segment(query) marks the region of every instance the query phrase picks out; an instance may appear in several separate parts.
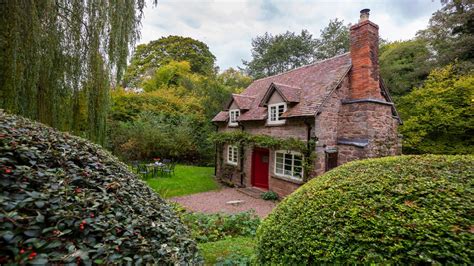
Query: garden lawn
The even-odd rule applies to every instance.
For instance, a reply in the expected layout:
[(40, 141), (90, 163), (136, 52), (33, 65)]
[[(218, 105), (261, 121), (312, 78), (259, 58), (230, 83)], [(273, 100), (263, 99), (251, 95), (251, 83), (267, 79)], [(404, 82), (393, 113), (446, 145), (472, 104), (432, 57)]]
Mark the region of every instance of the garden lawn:
[(204, 258), (206, 265), (214, 265), (218, 262), (223, 262), (231, 260), (235, 263), (236, 258), (240, 263), (246, 264), (243, 262), (250, 262), (250, 258), (253, 256), (255, 247), (255, 239), (252, 237), (233, 237), (215, 242), (199, 243), (198, 246), (201, 254)]
[(203, 192), (218, 189), (219, 187), (216, 181), (214, 180), (213, 175), (214, 168), (210, 167), (204, 167), (181, 165), (177, 165), (175, 169), (175, 174), (170, 176), (159, 176), (155, 178), (150, 178), (146, 179), (147, 184), (164, 198), (168, 198)]

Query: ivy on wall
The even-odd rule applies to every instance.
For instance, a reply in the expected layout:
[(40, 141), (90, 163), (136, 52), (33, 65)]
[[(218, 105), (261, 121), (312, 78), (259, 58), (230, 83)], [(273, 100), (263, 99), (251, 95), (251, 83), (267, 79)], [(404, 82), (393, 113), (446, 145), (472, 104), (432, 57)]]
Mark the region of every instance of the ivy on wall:
[[(257, 147), (268, 148), (274, 150), (278, 149), (299, 152), (304, 155), (303, 165), (304, 171), (304, 180), (305, 182), (314, 169), (314, 165), (313, 163), (316, 158), (315, 147), (316, 143), (313, 139), (308, 142), (292, 137), (286, 138), (278, 138), (266, 135), (255, 135), (242, 131), (233, 131), (229, 132), (222, 132), (214, 133), (210, 136), (210, 140), (220, 147), (219, 152), (222, 152), (222, 144), (231, 144), (240, 147)], [(239, 154), (241, 161), (242, 161), (244, 155), (242, 151)]]

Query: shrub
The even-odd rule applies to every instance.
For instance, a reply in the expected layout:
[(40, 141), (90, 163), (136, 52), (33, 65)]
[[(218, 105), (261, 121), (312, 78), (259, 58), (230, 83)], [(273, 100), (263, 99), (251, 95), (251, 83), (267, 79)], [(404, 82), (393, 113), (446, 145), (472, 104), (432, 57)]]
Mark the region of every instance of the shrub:
[(195, 242), (189, 237), (189, 233), (166, 203), (140, 180), (128, 171), (126, 166), (98, 146), (77, 137), (62, 133), (38, 123), (19, 117), (7, 115), (0, 111), (0, 236), (0, 264), (66, 264), (70, 263), (123, 264), (134, 262), (140, 264), (170, 264), (201, 263)]
[(194, 238), (200, 243), (211, 242), (221, 240), (229, 237), (242, 236), (255, 236), (258, 227), (260, 223), (260, 218), (251, 212), (242, 212), (235, 214), (228, 214), (218, 213), (214, 214), (196, 213), (187, 213), (181, 214), (181, 219), (185, 225), (187, 225), (190, 229)]
[(473, 215), (474, 211), (474, 156), (444, 156), (427, 155), (423, 156), (403, 156), (350, 162), (310, 181), (288, 197), (284, 199), (262, 224), (257, 232), (257, 255), (260, 263), (291, 264), (325, 264), (329, 263), (344, 264), (376, 263), (391, 264), (472, 264), (474, 257)]
[(265, 200), (270, 200), (275, 201), (279, 199), (278, 194), (272, 191), (269, 191), (265, 192), (261, 194), (261, 198)]

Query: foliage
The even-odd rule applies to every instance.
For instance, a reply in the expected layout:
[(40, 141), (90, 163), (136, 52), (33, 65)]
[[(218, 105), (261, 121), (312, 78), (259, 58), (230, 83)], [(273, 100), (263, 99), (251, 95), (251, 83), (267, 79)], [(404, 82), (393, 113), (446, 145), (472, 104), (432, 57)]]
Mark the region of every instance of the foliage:
[(146, 181), (148, 185), (164, 198), (168, 198), (204, 192), (218, 189), (218, 185), (213, 177), (214, 172), (214, 168), (208, 167), (189, 166), (183, 165), (176, 165), (175, 174), (170, 178), (161, 178), (147, 179)]
[(270, 200), (275, 201), (279, 199), (278, 194), (273, 191), (267, 191), (263, 193), (262, 192), (261, 198), (265, 200)]
[(100, 4), (93, 1), (42, 1), (3, 1), (1, 5), (0, 32), (0, 107), (10, 112), (20, 114), (63, 130), (86, 136), (91, 140), (100, 143), (104, 141), (110, 82), (120, 80), (127, 58), (130, 46), (134, 44), (139, 36), (138, 30), (145, 0), (125, 1), (106, 1)]
[(399, 108), (405, 123), (401, 126), (400, 131), (404, 136), (403, 148), (405, 152), (412, 153), (462, 154), (470, 154), (474, 153), (474, 112), (472, 100), (474, 96), (474, 75), (462, 75), (456, 74), (453, 66), (450, 65), (443, 68), (433, 70), (422, 87), (417, 88), (407, 95), (401, 98)]
[(145, 184), (128, 171), (126, 166), (98, 146), (77, 137), (62, 133), (38, 123), (31, 122), (26, 119), (1, 113), (0, 118), (0, 212), (0, 264), (69, 264), (73, 263), (96, 264), (170, 264), (201, 263), (195, 242), (190, 238), (189, 233), (166, 203)]
[(474, 2), (471, 0), (441, 0), (443, 6), (439, 11), (435, 12), (430, 20), (428, 28), (417, 33), (418, 37), (426, 40), (434, 51), (434, 56), (438, 65), (443, 66), (452, 63), (457, 60), (460, 68), (465, 72), (472, 72), (474, 59), (474, 48), (472, 44), (474, 43)]
[(401, 41), (389, 43), (381, 46), (379, 59), (380, 61), (380, 73), (390, 91), (391, 95), (397, 98), (410, 92), (413, 88), (421, 85), (428, 75), (433, 65), (430, 59), (431, 56), (426, 42), (420, 39), (414, 39), (416, 40)]
[(261, 264), (398, 264), (472, 264), (474, 256), (471, 246), (474, 240), (472, 233), (474, 197), (474, 156), (446, 156), (427, 155), (423, 156), (400, 156), (349, 162), (310, 181), (280, 203), (257, 230), (257, 257)]
[[(257, 135), (242, 131), (232, 131), (228, 132), (214, 132), (210, 135), (209, 140), (220, 146), (231, 143), (232, 145), (241, 146), (253, 146), (274, 149), (272, 150), (278, 149), (289, 150), (301, 152), (304, 156), (303, 166), (304, 170), (304, 178), (307, 178), (313, 172), (313, 163), (316, 158), (315, 147), (315, 141), (313, 140), (306, 142), (293, 137), (285, 138), (278, 138), (266, 135)], [(239, 152), (240, 156), (244, 156), (244, 154)]]
[(274, 35), (267, 33), (252, 39), (252, 61), (242, 61), (246, 68), (247, 73), (254, 78), (260, 78), (277, 74), (301, 66), (305, 65), (313, 61), (316, 44), (311, 35), (307, 30), (302, 30), (300, 34), (296, 34), (288, 31), (283, 34)]
[(234, 70), (226, 71), (222, 74), (206, 76), (192, 72), (190, 63), (186, 61), (172, 61), (157, 68), (156, 73), (141, 83), (145, 93), (128, 92), (121, 89), (112, 92), (113, 103), (109, 117), (113, 130), (109, 130), (109, 148), (119, 157), (129, 160), (143, 160), (150, 159), (154, 156), (165, 157), (173, 157), (182, 161), (205, 164), (209, 164), (213, 161), (214, 149), (207, 137), (214, 129), (210, 121), (214, 115), (222, 109), (222, 103), (228, 101), (232, 92), (240, 90), (250, 82), (248, 77)]
[(292, 137), (288, 138), (278, 138), (266, 135), (260, 135), (250, 134), (244, 131), (231, 131), (229, 132), (224, 132), (214, 133), (210, 135), (210, 140), (217, 144), (222, 144), (231, 143), (238, 146), (243, 145), (257, 146), (260, 147), (276, 149), (283, 149), (304, 152), (307, 150), (307, 143), (298, 139)]
[(113, 153), (126, 160), (144, 160), (157, 157), (174, 159), (189, 162), (196, 162), (205, 163), (212, 160), (212, 147), (201, 130), (205, 132), (205, 126), (201, 120), (196, 118), (191, 115), (178, 115), (174, 117), (170, 117), (164, 113), (158, 114), (154, 114), (150, 112), (142, 112), (136, 119), (129, 122), (119, 122), (114, 124), (114, 128), (110, 133), (110, 147)]
[(336, 19), (330, 21), (328, 25), (321, 32), (320, 38), (316, 42), (316, 50), (315, 57), (320, 60), (329, 58), (345, 53), (349, 51), (349, 31), (350, 25), (343, 25), (344, 21)]
[(275, 201), (273, 200), (278, 200), (278, 194), (272, 191), (267, 191), (261, 194), (261, 198), (265, 200), (270, 200)]
[(228, 87), (230, 91), (237, 93), (241, 92), (252, 83), (252, 78), (246, 75), (243, 71), (230, 68), (217, 75), (217, 82), (221, 84), (226, 87)]
[(193, 238), (200, 243), (212, 242), (221, 240), (232, 237), (240, 236), (251, 237), (255, 236), (256, 231), (261, 219), (252, 212), (240, 212), (242, 213), (231, 214), (217, 213), (213, 214), (197, 213), (185, 213), (180, 216), (182, 222), (191, 230)]
[(254, 256), (255, 243), (255, 239), (251, 237), (234, 237), (214, 242), (203, 243), (199, 243), (198, 245), (200, 252), (204, 258), (206, 265), (250, 265)]
[(137, 46), (136, 50), (127, 69), (124, 78), (124, 85), (130, 87), (136, 87), (148, 76), (152, 76), (155, 71), (162, 66), (174, 61), (188, 61), (192, 72), (206, 76), (214, 73), (215, 56), (209, 50), (208, 46), (202, 42), (188, 37), (174, 36), (163, 37), (150, 43)]

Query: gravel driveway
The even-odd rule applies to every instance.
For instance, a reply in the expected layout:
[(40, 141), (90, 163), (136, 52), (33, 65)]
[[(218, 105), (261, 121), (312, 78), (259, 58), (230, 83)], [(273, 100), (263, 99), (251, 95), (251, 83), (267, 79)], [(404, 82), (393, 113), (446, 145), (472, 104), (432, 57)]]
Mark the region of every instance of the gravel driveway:
[[(201, 193), (168, 199), (177, 202), (185, 207), (186, 209), (197, 212), (212, 213), (222, 212), (227, 213), (236, 213), (253, 209), (256, 213), (256, 214), (262, 218), (266, 217), (277, 204), (273, 202), (254, 198), (240, 192), (233, 188), (225, 188), (220, 190)], [(244, 201), (237, 205), (226, 204), (228, 203), (226, 202), (239, 200)]]

